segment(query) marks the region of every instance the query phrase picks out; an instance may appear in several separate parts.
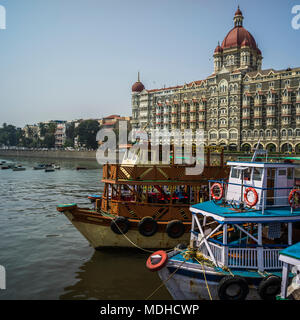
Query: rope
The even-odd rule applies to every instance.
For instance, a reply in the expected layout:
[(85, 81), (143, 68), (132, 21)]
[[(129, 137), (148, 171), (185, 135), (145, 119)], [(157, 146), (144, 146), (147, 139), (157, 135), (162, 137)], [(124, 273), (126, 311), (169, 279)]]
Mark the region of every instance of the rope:
[(187, 260), (184, 260), (177, 268), (173, 273), (169, 275), (169, 276), (166, 280), (162, 282), (160, 286), (153, 291), (145, 300), (149, 300), (157, 291), (167, 283), (167, 281), (169, 281), (173, 276), (181, 267)]
[[(124, 234), (118, 225), (119, 224), (117, 224), (114, 222), (121, 234), (133, 245), (137, 248), (148, 253), (154, 253), (155, 251), (148, 250), (139, 246), (136, 244)], [(113, 218), (108, 216), (108, 218), (109, 218), (113, 221), (114, 219)]]
[(200, 261), (195, 257), (195, 260), (200, 264), (201, 264), (203, 270), (204, 280), (205, 278), (206, 287), (211, 301), (212, 300), (213, 300), (211, 295), (208, 283), (206, 277), (205, 269), (203, 263)]

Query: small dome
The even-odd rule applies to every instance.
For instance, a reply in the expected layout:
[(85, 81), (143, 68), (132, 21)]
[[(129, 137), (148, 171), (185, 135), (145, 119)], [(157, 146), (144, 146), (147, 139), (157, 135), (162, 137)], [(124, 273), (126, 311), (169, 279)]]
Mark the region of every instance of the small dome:
[(218, 44), (218, 45), (215, 50), (214, 53), (222, 53), (223, 51), (222, 47)]
[(145, 88), (143, 84), (139, 81), (138, 81), (134, 83), (132, 87), (132, 92), (140, 92), (144, 90)]
[(235, 16), (241, 15), (242, 17), (242, 13), (239, 7), (239, 5), (236, 12), (235, 11)]

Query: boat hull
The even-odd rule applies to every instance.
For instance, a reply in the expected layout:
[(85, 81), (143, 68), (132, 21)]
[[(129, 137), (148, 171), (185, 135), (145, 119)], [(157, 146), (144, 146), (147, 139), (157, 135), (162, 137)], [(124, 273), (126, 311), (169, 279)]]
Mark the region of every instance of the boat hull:
[[(214, 300), (220, 300), (218, 294), (218, 290), (219, 280), (215, 281), (207, 280), (207, 285), (203, 273), (204, 272), (199, 272), (198, 277), (192, 277), (176, 273), (165, 284), (167, 288), (174, 300), (210, 300), (210, 296), (213, 301)], [(257, 290), (258, 289), (254, 286), (249, 287), (249, 292), (246, 299), (249, 300), (260, 300)], [(158, 272), (159, 276), (162, 281), (166, 281), (170, 277), (171, 273), (168, 268), (164, 268)], [(209, 277), (213, 276), (217, 279), (221, 280), (225, 276), (220, 274), (214, 273), (209, 273), (207, 270), (205, 276), (209, 278)], [(208, 284), (210, 295), (209, 295), (208, 291), (207, 286)]]
[[(245, 280), (249, 289), (248, 293), (244, 291), (246, 300), (262, 300), (259, 291), (261, 287), (261, 281), (270, 275), (280, 278), (282, 277), (281, 269), (277, 269), (266, 273), (260, 272), (257, 270), (237, 269), (225, 270), (220, 267), (216, 267), (193, 259), (185, 260), (183, 252), (182, 254), (177, 249), (168, 253), (168, 260), (165, 266), (161, 269), (157, 271), (159, 276), (164, 283), (171, 296), (176, 300), (221, 300), (219, 296), (219, 289), (221, 280), (225, 277), (229, 278), (227, 281), (231, 278), (236, 276)], [(274, 284), (270, 284), (273, 289), (270, 290), (274, 290)], [(224, 281), (222, 291), (224, 295)], [(233, 299), (229, 297), (225, 299)], [(241, 288), (239, 290), (246, 290)]]
[[(175, 239), (170, 238), (165, 231), (166, 222), (162, 225), (158, 222), (158, 231), (152, 236), (148, 237), (141, 235), (138, 229), (138, 221), (129, 219), (131, 226), (129, 230), (126, 234), (117, 234), (112, 231), (110, 227), (112, 219), (104, 216), (93, 214), (88, 214), (82, 210), (76, 210), (64, 211), (65, 216), (68, 218), (75, 227), (87, 240), (95, 249), (99, 249), (107, 247), (114, 247), (154, 249), (167, 249), (175, 247), (179, 243), (189, 244), (190, 234), (188, 231), (182, 236)], [(190, 229), (190, 223), (185, 223), (187, 231)]]

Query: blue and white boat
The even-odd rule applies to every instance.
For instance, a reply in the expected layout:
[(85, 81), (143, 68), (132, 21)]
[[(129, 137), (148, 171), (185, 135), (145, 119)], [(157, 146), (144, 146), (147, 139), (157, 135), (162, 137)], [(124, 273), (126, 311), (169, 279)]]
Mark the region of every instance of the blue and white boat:
[[(263, 299), (268, 300), (275, 299), (280, 292), (282, 272), (282, 263), (279, 259), (279, 252), (294, 243), (300, 241), (300, 189), (295, 188), (295, 173), (296, 165), (290, 162), (273, 163), (265, 161), (256, 161), (256, 157), (259, 153), (257, 149), (251, 162), (227, 162), (231, 169), (228, 181), (210, 181), (210, 201), (197, 204), (190, 207), (193, 217), (190, 242), (189, 247), (184, 249), (176, 248), (168, 254), (162, 251), (152, 254), (147, 261), (147, 267), (153, 271), (157, 271), (164, 284), (174, 299), (249, 300)], [(289, 271), (288, 277), (293, 277)]]
[[(287, 299), (287, 297), (292, 296), (295, 300), (300, 300), (300, 242), (299, 242), (287, 248), (280, 251), (279, 260), (283, 262), (282, 283), (281, 288), (280, 299)], [(290, 286), (288, 286), (289, 282), (289, 275), (291, 271), (295, 275)]]

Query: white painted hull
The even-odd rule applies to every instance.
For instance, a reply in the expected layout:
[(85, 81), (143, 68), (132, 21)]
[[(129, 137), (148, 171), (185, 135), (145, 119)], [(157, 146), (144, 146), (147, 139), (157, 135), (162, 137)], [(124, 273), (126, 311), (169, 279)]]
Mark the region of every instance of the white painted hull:
[(174, 248), (177, 244), (182, 243), (189, 244), (190, 234), (186, 232), (181, 238), (175, 239), (170, 238), (165, 232), (158, 232), (154, 235), (150, 237), (146, 237), (140, 234), (138, 230), (130, 230), (124, 235), (119, 235), (114, 233), (111, 229), (109, 225), (102, 225), (90, 223), (82, 222), (75, 219), (73, 215), (70, 211), (63, 212), (66, 216), (77, 229), (88, 241), (93, 247), (98, 249), (105, 247), (127, 247), (135, 248), (133, 247), (150, 248), (165, 249), (170, 248)]
[[(206, 283), (205, 280), (199, 279), (197, 276), (193, 277), (176, 273), (165, 283), (165, 285), (174, 300), (210, 300), (210, 294), (213, 301), (214, 300), (220, 300), (218, 294), (218, 282), (212, 281), (207, 281), (207, 285)], [(249, 293), (246, 299), (249, 300), (260, 300), (260, 297), (255, 286), (249, 286)], [(171, 273), (166, 266), (164, 268), (157, 272), (162, 281), (166, 281), (170, 277)], [(200, 269), (188, 265), (190, 264), (186, 263), (181, 268), (181, 270), (191, 270), (198, 273), (203, 279), (203, 268), (199, 265)], [(217, 272), (212, 268), (204, 266), (205, 272), (206, 277), (215, 276), (220, 276), (221, 274)], [(167, 266), (177, 269), (181, 263), (168, 262)], [(209, 293), (207, 287), (207, 286), (209, 287)]]

